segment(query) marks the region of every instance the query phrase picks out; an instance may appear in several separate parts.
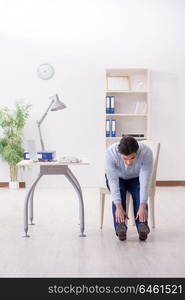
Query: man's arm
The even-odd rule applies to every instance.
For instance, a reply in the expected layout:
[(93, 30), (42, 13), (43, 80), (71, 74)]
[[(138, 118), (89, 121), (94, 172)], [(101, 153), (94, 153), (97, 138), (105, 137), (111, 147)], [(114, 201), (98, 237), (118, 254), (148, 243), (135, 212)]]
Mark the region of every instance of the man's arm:
[(141, 168), (139, 177), (140, 183), (140, 204), (138, 212), (137, 211), (136, 219), (140, 218), (139, 219), (140, 222), (146, 222), (148, 218), (147, 202), (148, 198), (149, 185), (150, 183), (152, 170), (153, 164), (153, 155), (151, 150), (149, 148), (148, 151), (145, 155), (143, 163)]
[(114, 203), (116, 207), (115, 218), (116, 216), (116, 221), (117, 223), (122, 222), (124, 222), (125, 218), (129, 218), (128, 217), (126, 213), (123, 209), (122, 203), (121, 202), (121, 198), (119, 184), (119, 177), (118, 168), (116, 167), (116, 163), (110, 153), (107, 150), (106, 155), (106, 164), (105, 168), (111, 193), (111, 199)]
[(117, 203), (121, 203), (121, 198), (119, 186), (119, 178), (118, 169), (116, 168), (116, 164), (111, 154), (107, 151), (106, 153), (105, 162), (105, 171), (107, 176), (110, 189), (111, 193), (111, 199), (115, 204)]
[(149, 188), (149, 184), (150, 184), (152, 170), (153, 164), (153, 155), (151, 149), (148, 149), (148, 150), (145, 155), (144, 158), (143, 164), (142, 164), (139, 176), (140, 186), (140, 203), (142, 203), (147, 204)]

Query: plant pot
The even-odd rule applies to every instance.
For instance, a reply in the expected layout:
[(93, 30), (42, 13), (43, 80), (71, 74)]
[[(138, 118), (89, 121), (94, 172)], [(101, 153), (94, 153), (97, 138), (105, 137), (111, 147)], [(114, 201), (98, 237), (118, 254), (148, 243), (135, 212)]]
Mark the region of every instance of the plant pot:
[(9, 184), (9, 189), (19, 189), (19, 182), (17, 181), (10, 181)]

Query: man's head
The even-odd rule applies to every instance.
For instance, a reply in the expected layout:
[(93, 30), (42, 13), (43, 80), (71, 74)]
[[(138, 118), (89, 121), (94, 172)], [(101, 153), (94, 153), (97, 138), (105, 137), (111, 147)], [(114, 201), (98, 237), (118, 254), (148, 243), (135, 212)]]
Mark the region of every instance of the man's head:
[(136, 156), (137, 150), (138, 152), (139, 147), (138, 143), (136, 139), (130, 136), (124, 136), (120, 141), (120, 142), (118, 146), (118, 150), (123, 161), (129, 166), (133, 165), (134, 161), (135, 163)]

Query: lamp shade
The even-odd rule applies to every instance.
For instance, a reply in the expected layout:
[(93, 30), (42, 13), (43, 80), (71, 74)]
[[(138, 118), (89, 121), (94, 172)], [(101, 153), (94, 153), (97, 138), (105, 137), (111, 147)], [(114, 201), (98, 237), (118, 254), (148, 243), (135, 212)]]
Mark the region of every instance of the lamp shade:
[(57, 94), (56, 94), (53, 96), (49, 98), (53, 99), (53, 103), (50, 110), (53, 111), (61, 110), (67, 107), (66, 106), (63, 102), (61, 102)]

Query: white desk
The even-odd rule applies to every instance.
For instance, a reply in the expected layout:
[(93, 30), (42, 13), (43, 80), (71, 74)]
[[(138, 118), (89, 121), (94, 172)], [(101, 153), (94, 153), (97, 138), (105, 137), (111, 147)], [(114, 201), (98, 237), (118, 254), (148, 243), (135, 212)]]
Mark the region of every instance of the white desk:
[(24, 166), (24, 167), (28, 166), (31, 167), (38, 166), (40, 167), (40, 171), (38, 175), (38, 176), (29, 189), (25, 199), (24, 206), (24, 227), (25, 237), (29, 237), (28, 232), (28, 205), (30, 201), (30, 225), (34, 225), (33, 220), (33, 201), (34, 191), (37, 184), (43, 175), (64, 175), (69, 181), (72, 184), (78, 195), (79, 201), (79, 208), (80, 230), (80, 236), (83, 237), (85, 236), (84, 231), (85, 226), (84, 223), (84, 208), (82, 191), (79, 183), (74, 175), (68, 166), (77, 165), (87, 165), (90, 163), (82, 162), (77, 163), (49, 162), (35, 162), (27, 160), (23, 160), (16, 165), (19, 167)]

